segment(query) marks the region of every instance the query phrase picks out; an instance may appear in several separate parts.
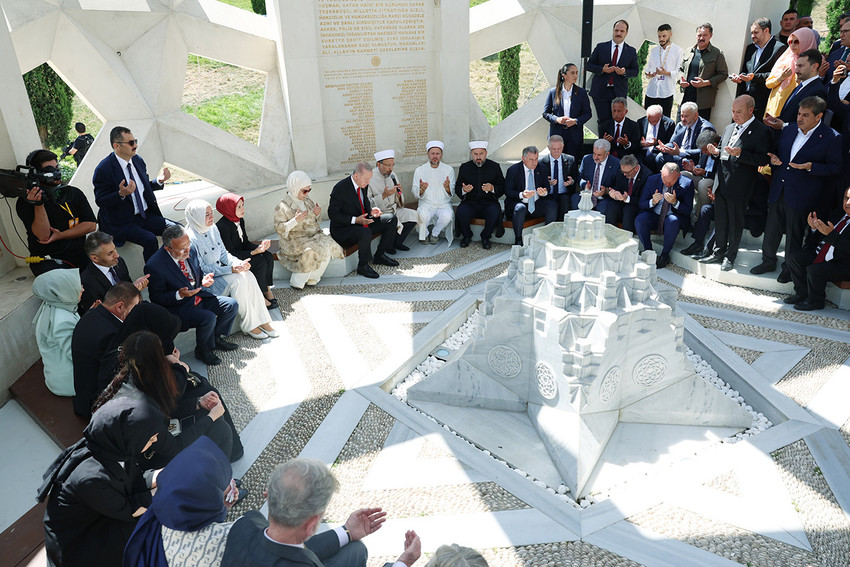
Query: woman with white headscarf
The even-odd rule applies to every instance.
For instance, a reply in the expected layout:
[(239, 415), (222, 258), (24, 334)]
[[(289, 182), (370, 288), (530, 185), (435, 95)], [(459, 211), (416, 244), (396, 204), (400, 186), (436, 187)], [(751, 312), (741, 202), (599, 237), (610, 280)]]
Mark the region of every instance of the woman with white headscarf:
[(36, 340), (44, 365), (45, 382), (49, 390), (59, 396), (71, 396), (75, 395), (71, 351), (71, 342), (74, 329), (80, 318), (76, 311), (82, 292), (82, 286), (78, 269), (60, 269), (46, 272), (36, 277), (33, 283), (32, 294), (43, 301), (33, 320)]
[(279, 336), (270, 323), (271, 319), (258, 284), (250, 269), (250, 260), (241, 260), (229, 254), (214, 223), (214, 216), (212, 206), (202, 199), (196, 199), (189, 202), (185, 209), (186, 227), (191, 242), (198, 254), (199, 263), (204, 273), (212, 273), (215, 280), (209, 291), (216, 295), (230, 296), (238, 302), (238, 311), (241, 321), (241, 328), (244, 333), (256, 339)]
[(288, 192), (276, 207), (274, 217), (274, 226), (280, 238), (280, 249), (277, 257), (285, 267), (292, 272), (289, 284), (294, 288), (302, 289), (306, 285), (317, 285), (332, 258), (343, 258), (342, 248), (329, 236), (324, 233), (319, 225), (321, 208), (308, 197), (311, 190), (311, 179), (304, 171), (292, 171), (287, 180)]

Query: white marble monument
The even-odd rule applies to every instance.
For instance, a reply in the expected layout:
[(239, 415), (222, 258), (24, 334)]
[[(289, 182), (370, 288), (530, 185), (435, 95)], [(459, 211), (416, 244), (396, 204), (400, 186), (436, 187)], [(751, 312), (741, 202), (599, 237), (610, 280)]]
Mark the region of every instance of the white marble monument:
[[(488, 281), (483, 308), (485, 321), (479, 333), (440, 370), (408, 391), (408, 401), (516, 467), (552, 486), (566, 485), (576, 497), (581, 495), (617, 425), (623, 423), (678, 425), (746, 429), (753, 421), (749, 413), (695, 373), (685, 354), (682, 317), (677, 313), (675, 291), (656, 282), (654, 251), (638, 256), (638, 245), (628, 232), (605, 223), (603, 214), (591, 211), (589, 193), (584, 194), (579, 210), (569, 212), (564, 221), (536, 229), (522, 247), (514, 246), (507, 276)], [(457, 407), (492, 411), (466, 413)]]

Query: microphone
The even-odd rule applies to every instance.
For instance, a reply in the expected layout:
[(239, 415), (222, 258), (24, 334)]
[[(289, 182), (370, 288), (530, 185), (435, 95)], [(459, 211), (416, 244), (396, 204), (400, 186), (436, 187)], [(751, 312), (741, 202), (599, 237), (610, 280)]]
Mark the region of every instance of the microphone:
[(390, 176), (393, 183), (395, 187), (396, 185), (396, 189), (399, 194), (402, 192), (395, 175), (392, 172)]

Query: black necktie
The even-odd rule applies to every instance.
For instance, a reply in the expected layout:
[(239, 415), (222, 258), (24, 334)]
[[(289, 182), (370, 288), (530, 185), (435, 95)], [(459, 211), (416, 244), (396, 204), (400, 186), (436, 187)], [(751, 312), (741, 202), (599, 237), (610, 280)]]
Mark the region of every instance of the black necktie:
[(554, 162), (554, 179), (556, 182), (557, 193), (561, 193), (563, 189), (563, 185), (560, 180), (559, 165), (560, 159), (556, 159)]
[(117, 284), (120, 280), (116, 271), (115, 267), (110, 267), (108, 271), (112, 280), (113, 285)]

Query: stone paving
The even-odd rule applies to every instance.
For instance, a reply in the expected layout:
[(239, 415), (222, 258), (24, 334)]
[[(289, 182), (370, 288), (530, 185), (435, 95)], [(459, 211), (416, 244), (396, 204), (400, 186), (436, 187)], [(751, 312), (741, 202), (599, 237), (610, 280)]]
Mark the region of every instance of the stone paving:
[[(837, 375), (850, 357), (850, 334), (845, 313), (832, 309), (809, 315), (782, 308), (779, 294), (716, 284), (672, 265), (658, 277), (680, 289), (680, 307), (732, 349), (726, 353), (765, 376), (764, 386), (805, 409), (821, 408), (836, 426), (826, 426), (809, 412), (809, 421), (794, 421), (745, 442), (712, 446), (711, 466), (679, 470), (672, 465), (599, 496), (586, 509), (563, 502), (410, 409), (377, 386), (422, 348), (436, 344), (453, 308), (483, 294), (483, 282), (504, 272), (507, 246), (486, 253), (475, 243), (467, 249), (413, 245), (410, 252), (400, 253), (400, 268), (379, 267), (383, 278), (367, 283), (352, 275), (300, 291), (279, 283), (275, 291), (284, 320), (274, 322), (283, 336), (259, 343), (250, 339), (220, 367), (210, 369), (210, 377), (228, 401), (246, 443), (246, 457), (234, 467), (253, 491), (230, 515), (263, 507), (262, 487), (273, 465), (299, 455), (318, 457), (331, 464), (342, 485), (326, 513), (326, 522), (337, 525), (356, 507), (378, 505), (389, 511), (387, 525), (364, 541), (370, 549), (370, 567), (393, 559), (400, 553), (403, 530), (413, 528), (422, 535), (424, 555), (418, 565), (441, 543), (455, 542), (479, 549), (492, 566), (627, 565), (850, 565), (850, 520), (847, 516), (850, 410), (835, 409), (822, 399), (830, 387), (846, 392)], [(396, 274), (432, 280), (405, 281)], [(478, 262), (470, 274), (462, 270), (472, 262)]]

